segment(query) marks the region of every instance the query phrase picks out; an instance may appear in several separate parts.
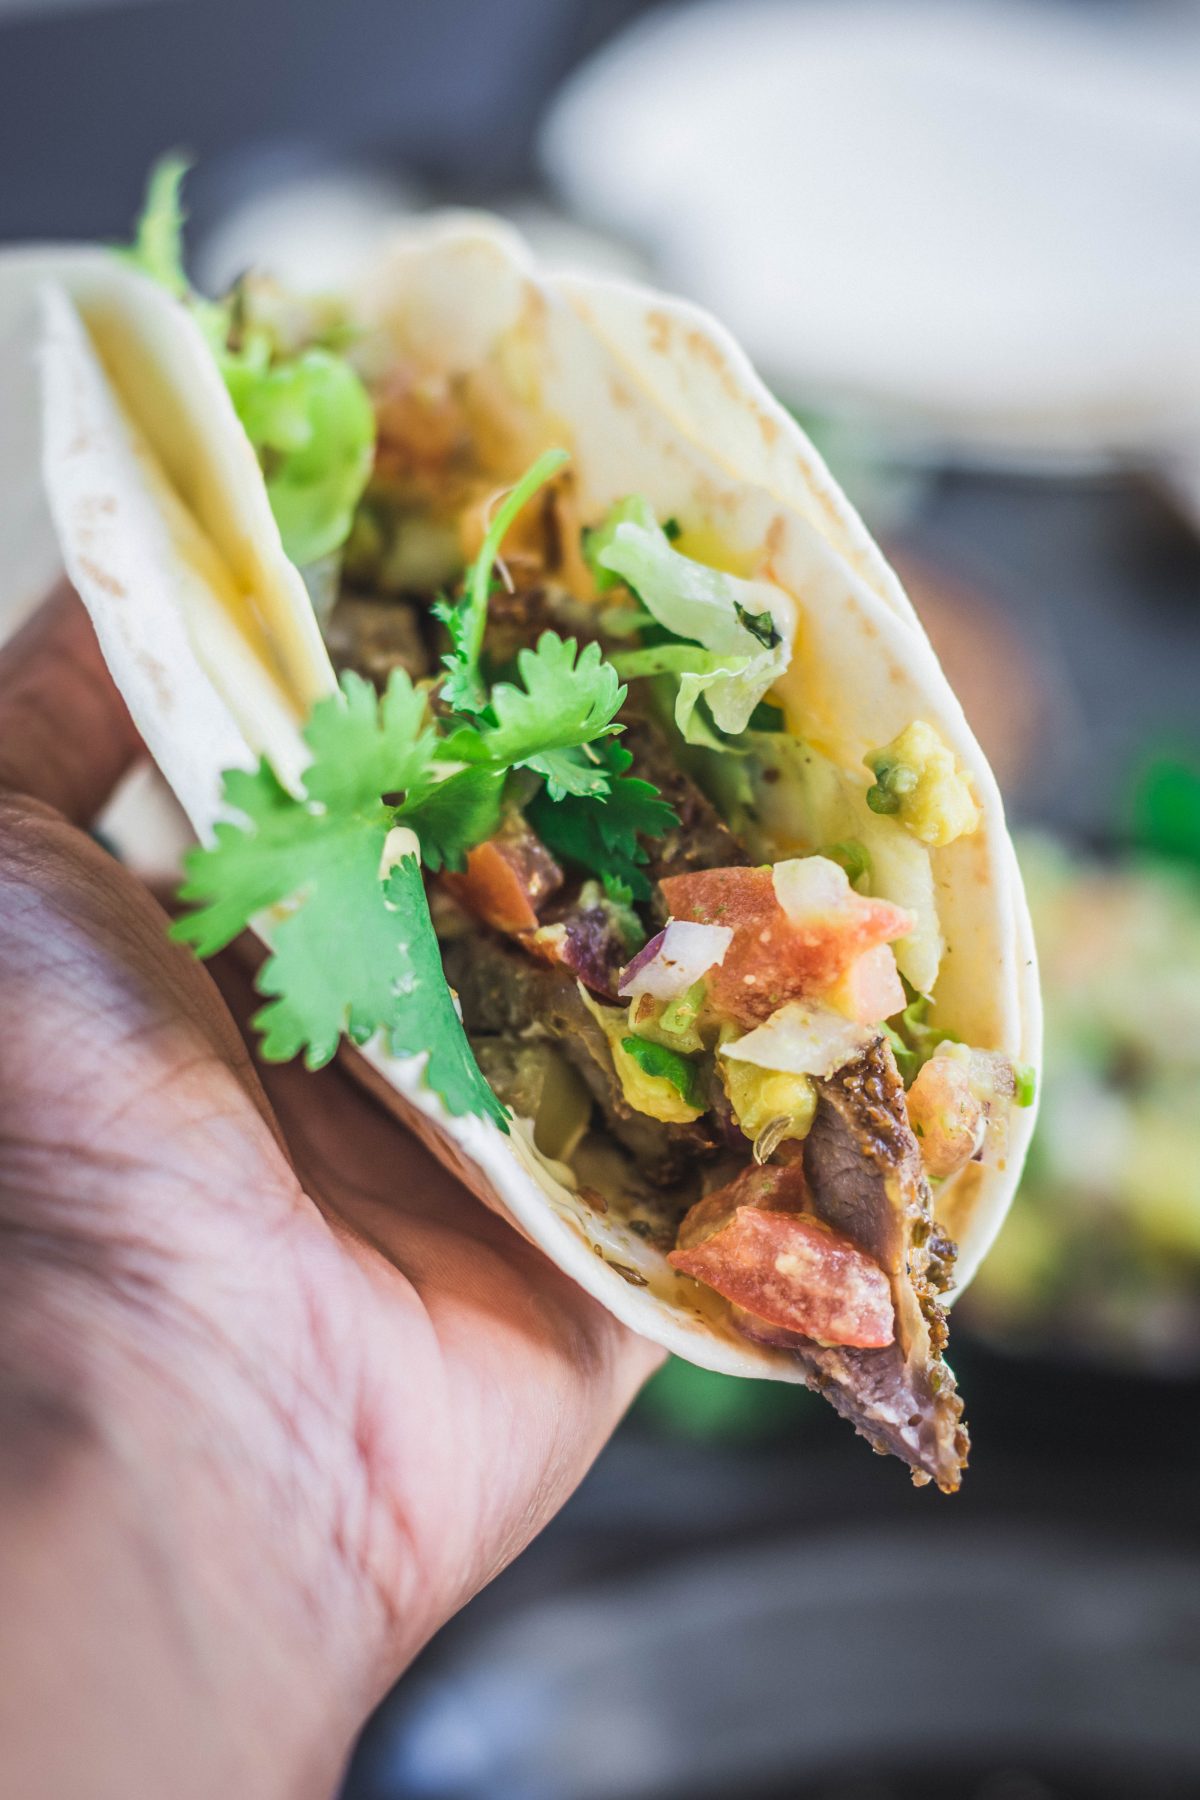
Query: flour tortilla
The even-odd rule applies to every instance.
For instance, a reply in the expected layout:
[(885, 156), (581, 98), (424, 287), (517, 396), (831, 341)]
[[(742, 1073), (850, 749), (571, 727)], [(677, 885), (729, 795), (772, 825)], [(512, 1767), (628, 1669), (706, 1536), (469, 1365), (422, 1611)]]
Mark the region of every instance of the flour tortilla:
[[(511, 232), (479, 216), (445, 215), (397, 237), (354, 302), (363, 326), (435, 376), (467, 372), (508, 422), (509, 480), (550, 442), (569, 447), (581, 518), (597, 518), (629, 492), (644, 493), (656, 513), (708, 531), (747, 565), (763, 567), (796, 599), (800, 620), (795, 660), (781, 695), (790, 728), (866, 786), (861, 759), (919, 717), (935, 726), (971, 775), (984, 812), (981, 829), (931, 857), (944, 946), (935, 1016), (967, 1041), (1039, 1065), (1040, 1011), (1028, 914), (996, 784), (898, 581), (797, 424), (772, 400), (727, 334), (694, 307), (618, 281), (540, 276)], [(155, 760), (203, 839), (220, 815), (221, 772), (267, 754), (287, 781), (306, 761), (300, 730), (313, 702), (336, 686), (299, 572), (285, 559), (257, 464), (205, 344), (186, 308), (104, 252), (79, 249), (0, 261), (0, 287), (39, 286), (45, 481), (65, 563), (91, 615), (111, 669)], [(803, 1380), (795, 1358), (740, 1336), (719, 1299), (673, 1273), (662, 1254), (572, 1189), (570, 1172), (541, 1158), (521, 1120), (507, 1137), (482, 1119), (453, 1119), (422, 1080), (424, 1057), (396, 1060), (377, 1043), (346, 1053), (373, 1088), (469, 1186), (630, 1327), (696, 1364), (737, 1375)], [(937, 1213), (960, 1245), (959, 1291), (989, 1246), (1010, 1201), (1033, 1125), (1033, 1109), (1015, 1112), (1004, 1166), (971, 1165), (940, 1190)]]

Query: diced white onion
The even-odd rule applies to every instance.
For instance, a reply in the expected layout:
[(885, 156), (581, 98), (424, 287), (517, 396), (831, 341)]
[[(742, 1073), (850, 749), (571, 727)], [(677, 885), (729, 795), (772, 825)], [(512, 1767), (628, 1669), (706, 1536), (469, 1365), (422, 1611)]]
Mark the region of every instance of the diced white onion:
[(720, 1046), (722, 1055), (732, 1060), (746, 1062), (768, 1070), (826, 1078), (863, 1051), (880, 1036), (878, 1028), (857, 1024), (832, 1011), (795, 1000), (778, 1009), (766, 1022), (743, 1037)]
[(733, 937), (732, 928), (671, 920), (667, 925), (657, 954), (639, 966), (631, 965), (617, 988), (623, 998), (636, 998), (647, 994), (664, 1003), (680, 997), (711, 968), (722, 962)]
[(773, 870), (773, 883), (776, 896), (782, 909), (793, 919), (797, 920), (844, 909), (852, 897), (852, 892), (846, 872), (840, 865), (825, 857), (811, 856), (786, 860), (776, 864)]

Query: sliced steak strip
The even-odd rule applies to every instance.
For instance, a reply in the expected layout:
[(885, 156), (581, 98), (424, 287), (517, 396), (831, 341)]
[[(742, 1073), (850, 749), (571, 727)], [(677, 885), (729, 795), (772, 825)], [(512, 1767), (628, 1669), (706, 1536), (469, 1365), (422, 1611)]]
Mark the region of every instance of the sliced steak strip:
[(819, 1087), (820, 1102), (804, 1151), (805, 1170), (817, 1214), (874, 1258), (890, 1277), (896, 1314), (896, 1343), (882, 1350), (796, 1346), (813, 1384), (878, 1449), (907, 1460), (919, 1485), (932, 1478), (947, 1493), (959, 1487), (969, 1445), (953, 1374), (942, 1359), (947, 1327), (933, 1288), (946, 1285), (949, 1246), (937, 1235), (917, 1142), (907, 1121), (902, 1084), (889, 1046), (882, 1040)]
[[(490, 595), (484, 645), (486, 655), (493, 669), (505, 668), (512, 664), (521, 648), (534, 647), (544, 630), (549, 630), (582, 644), (599, 639), (595, 606), (575, 598), (563, 587), (551, 581), (531, 584), (518, 583), (512, 592), (501, 584)], [(514, 561), (513, 572), (520, 572)]]
[(334, 607), (324, 631), (329, 654), (339, 672), (351, 668), (382, 692), (395, 668), (404, 669), (415, 682), (430, 673), (434, 662), (423, 632), (421, 609), (411, 601), (366, 597), (344, 592)]
[(468, 1036), (545, 1037), (555, 1041), (582, 1076), (615, 1139), (637, 1160), (639, 1174), (660, 1187), (676, 1183), (700, 1162), (712, 1158), (720, 1147), (715, 1122), (706, 1117), (691, 1124), (667, 1124), (635, 1111), (625, 1101), (604, 1033), (582, 1002), (572, 973), (534, 960), (523, 951), (482, 930), (443, 945), (445, 973), (458, 994)]

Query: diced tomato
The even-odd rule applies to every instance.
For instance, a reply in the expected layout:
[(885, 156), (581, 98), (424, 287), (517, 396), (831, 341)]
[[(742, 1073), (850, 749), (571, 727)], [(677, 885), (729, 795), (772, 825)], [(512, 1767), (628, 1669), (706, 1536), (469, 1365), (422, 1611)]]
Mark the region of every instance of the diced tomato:
[(542, 842), (515, 813), (494, 837), (468, 853), (465, 872), (444, 874), (443, 882), (452, 895), (487, 924), (510, 935), (534, 930), (539, 926), (538, 909), (561, 885), (564, 876)]
[(801, 1335), (822, 1344), (882, 1349), (894, 1339), (894, 1311), (889, 1281), (883, 1270), (851, 1241), (808, 1213), (776, 1209), (762, 1199), (793, 1197), (798, 1190), (791, 1168), (752, 1169), (693, 1208), (682, 1224), (679, 1247), (667, 1256), (673, 1268), (707, 1285), (749, 1316), (747, 1333), (771, 1340), (766, 1330), (753, 1330), (754, 1324)]
[(893, 952), (887, 944), (880, 944), (855, 959), (825, 997), (831, 1007), (856, 1023), (873, 1026), (903, 1010), (907, 1001)]
[(771, 868), (726, 868), (666, 878), (660, 886), (672, 917), (733, 927), (734, 938), (721, 965), (708, 974), (708, 1002), (715, 1012), (746, 1026), (758, 1023), (791, 999), (822, 999), (862, 954), (911, 932), (912, 915), (889, 902), (848, 891), (844, 902), (799, 920), (785, 912), (777, 899)]

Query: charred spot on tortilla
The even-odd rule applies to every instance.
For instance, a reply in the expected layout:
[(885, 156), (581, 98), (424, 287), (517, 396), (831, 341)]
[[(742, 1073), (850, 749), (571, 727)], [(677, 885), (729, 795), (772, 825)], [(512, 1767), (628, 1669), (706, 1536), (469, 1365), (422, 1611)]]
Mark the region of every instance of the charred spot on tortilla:
[(83, 556), (79, 563), (91, 581), (115, 599), (125, 599), (127, 591), (123, 583), (92, 558)]

